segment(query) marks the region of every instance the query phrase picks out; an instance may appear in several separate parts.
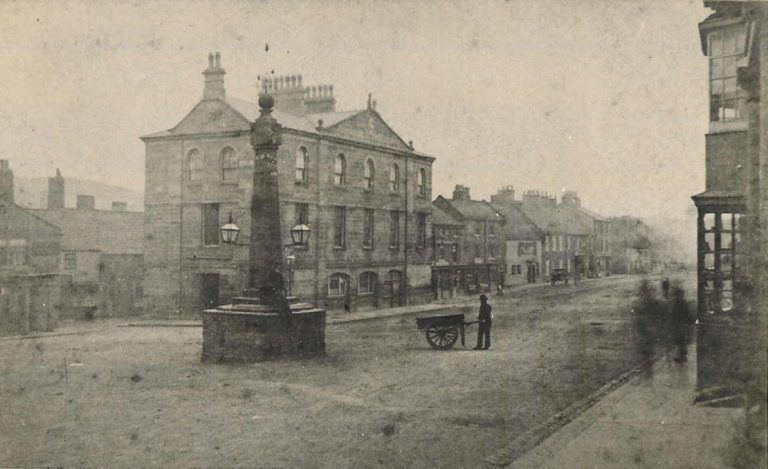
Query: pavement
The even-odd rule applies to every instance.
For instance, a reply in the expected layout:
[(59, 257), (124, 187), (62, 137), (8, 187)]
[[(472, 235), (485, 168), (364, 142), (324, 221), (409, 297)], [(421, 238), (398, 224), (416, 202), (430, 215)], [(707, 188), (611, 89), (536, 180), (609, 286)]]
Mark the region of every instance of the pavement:
[(739, 423), (744, 415), (743, 409), (706, 407), (693, 405), (696, 382), (696, 346), (690, 345), (687, 363), (677, 363), (672, 358), (672, 353), (665, 354), (649, 368), (606, 395), (594, 405), (506, 467), (510, 469), (548, 468), (647, 468), (652, 467), (709, 469), (733, 467), (732, 445), (739, 431)]
[[(451, 298), (439, 299), (427, 304), (378, 309), (374, 309), (366, 311), (347, 312), (340, 310), (328, 311), (327, 316), (327, 324), (335, 324), (355, 321), (370, 320), (405, 315), (445, 311), (451, 309), (460, 309), (473, 308), (472, 313), (478, 305), (479, 293), (472, 295), (463, 295)], [(560, 284), (554, 287), (547, 283), (520, 284), (506, 287), (503, 294), (504, 298), (512, 298), (521, 296), (531, 292), (551, 289), (550, 294), (568, 294), (591, 288), (596, 283), (629, 278), (625, 275), (617, 275), (613, 277), (589, 279), (584, 279), (576, 286), (572, 282), (566, 287)], [(493, 293), (486, 293), (491, 303), (500, 297)]]
[[(439, 299), (426, 304), (374, 309), (364, 311), (346, 312), (342, 310), (328, 311), (326, 321), (329, 325), (424, 313), (437, 313), (450, 310), (461, 309), (466, 313), (477, 305), (477, 295), (461, 295), (456, 297)], [(101, 319), (89, 322), (65, 320), (54, 332), (36, 332), (29, 334), (0, 337), (0, 341), (33, 339), (69, 335), (80, 335), (97, 332), (109, 323), (115, 323), (119, 327), (202, 327), (202, 321), (193, 319), (142, 319), (138, 317), (128, 322), (120, 318)], [(546, 297), (570, 294), (589, 289), (596, 284), (639, 278), (634, 276), (615, 275), (610, 277), (583, 279), (577, 284), (571, 283), (567, 285), (559, 284), (553, 287), (548, 283), (521, 284), (513, 286), (509, 286), (504, 289), (504, 297), (515, 298), (534, 292), (549, 290), (544, 293)], [(498, 296), (489, 294), (491, 303)]]

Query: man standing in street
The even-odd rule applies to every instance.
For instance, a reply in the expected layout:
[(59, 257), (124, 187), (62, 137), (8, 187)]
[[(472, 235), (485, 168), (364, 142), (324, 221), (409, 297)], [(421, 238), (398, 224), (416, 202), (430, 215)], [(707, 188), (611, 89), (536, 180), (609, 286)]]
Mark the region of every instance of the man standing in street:
[(675, 288), (673, 295), (673, 300), (671, 313), (673, 325), (672, 329), (673, 339), (678, 350), (677, 357), (673, 358), (677, 362), (683, 362), (687, 361), (687, 350), (689, 325), (690, 321), (688, 305), (684, 298), (684, 291), (680, 288)]
[(490, 337), (491, 325), (491, 315), (492, 307), (487, 302), (487, 297), (484, 295), (480, 295), (480, 305), (478, 319), (478, 328), (477, 345), (473, 350), (489, 350), (491, 341)]

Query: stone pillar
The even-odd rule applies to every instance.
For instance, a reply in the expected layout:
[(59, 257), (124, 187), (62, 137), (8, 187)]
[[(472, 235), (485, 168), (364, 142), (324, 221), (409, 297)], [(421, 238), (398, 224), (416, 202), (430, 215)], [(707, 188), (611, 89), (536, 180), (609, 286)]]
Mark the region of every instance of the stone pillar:
[(277, 152), (281, 142), (281, 127), (271, 115), (275, 100), (267, 94), (262, 94), (259, 99), (261, 115), (251, 126), (251, 143), (255, 152), (249, 247), (249, 279), (245, 297), (235, 298), (233, 304), (203, 311), (203, 337), (202, 358), (203, 362), (254, 362), (285, 355), (320, 355), (324, 353), (325, 310), (303, 303), (289, 304), (281, 267), (282, 261), (282, 229), (280, 221)]
[[(251, 203), (251, 232), (249, 252), (249, 289), (253, 290), (267, 302), (277, 301), (281, 296), (285, 299), (284, 282), (281, 274), (282, 252), (282, 234), (280, 220), (277, 157), (277, 151), (281, 143), (281, 125), (271, 116), (274, 100), (269, 94), (262, 94), (259, 99), (261, 116), (251, 124), (251, 143), (254, 149), (253, 192)], [(282, 303), (269, 305), (282, 306)]]

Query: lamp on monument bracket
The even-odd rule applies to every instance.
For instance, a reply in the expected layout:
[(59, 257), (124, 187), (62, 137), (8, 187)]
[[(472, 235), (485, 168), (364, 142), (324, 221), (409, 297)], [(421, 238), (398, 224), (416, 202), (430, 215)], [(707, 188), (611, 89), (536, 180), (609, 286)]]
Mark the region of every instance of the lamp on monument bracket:
[(311, 230), (307, 225), (300, 223), (291, 228), (290, 232), (294, 247), (295, 246), (307, 246)]
[(237, 239), (240, 231), (240, 229), (233, 221), (232, 214), (230, 211), (228, 222), (220, 228), (222, 240), (226, 244), (236, 244)]
[[(240, 246), (249, 246), (249, 243), (236, 243), (241, 229), (233, 221), (232, 213), (230, 211), (228, 222), (221, 227), (220, 229), (222, 241), (226, 244)], [(280, 246), (283, 247), (298, 247), (307, 245), (311, 232), (311, 228), (305, 224), (300, 223), (291, 228), (290, 232), (292, 240), (291, 244)]]

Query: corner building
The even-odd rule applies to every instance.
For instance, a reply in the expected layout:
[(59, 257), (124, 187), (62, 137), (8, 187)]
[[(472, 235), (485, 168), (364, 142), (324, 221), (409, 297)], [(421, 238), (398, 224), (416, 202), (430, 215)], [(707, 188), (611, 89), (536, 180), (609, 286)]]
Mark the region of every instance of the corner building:
[[(275, 97), (274, 117), (282, 127), (282, 143), (278, 151), (279, 202), (285, 258), (295, 258), (283, 265), (291, 296), (330, 308), (351, 310), (394, 306), (430, 300), (432, 247), (430, 241), (432, 157), (417, 152), (394, 132), (376, 110), (376, 103), (369, 98), (365, 110), (336, 112), (333, 85), (304, 87), (301, 75), (262, 79), (263, 90)], [(248, 282), (249, 213), (253, 187), (253, 149), (250, 144), (250, 125), (258, 116), (258, 104), (225, 96), (224, 73), (218, 53), (209, 55), (209, 66), (203, 73), (205, 80), (203, 99), (174, 128), (142, 137), (146, 147), (145, 226), (145, 310), (156, 316), (192, 315), (241, 295)], [(290, 247), (290, 228), (300, 222), (312, 228), (308, 247)], [(219, 228), (230, 219), (242, 229), (237, 245), (222, 244)]]

